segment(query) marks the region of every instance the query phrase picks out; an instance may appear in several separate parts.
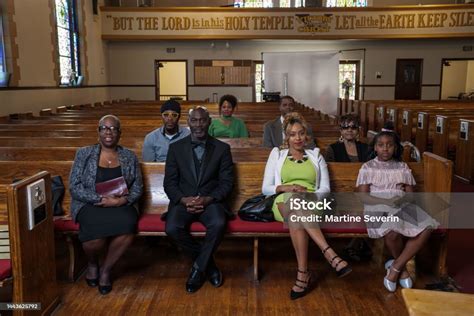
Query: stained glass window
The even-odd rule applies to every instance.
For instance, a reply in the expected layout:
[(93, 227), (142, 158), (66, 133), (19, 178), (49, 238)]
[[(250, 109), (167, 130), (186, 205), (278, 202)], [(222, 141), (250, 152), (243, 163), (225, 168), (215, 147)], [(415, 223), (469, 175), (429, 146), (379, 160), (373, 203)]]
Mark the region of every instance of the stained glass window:
[(354, 100), (356, 96), (357, 76), (357, 63), (339, 63), (339, 91), (340, 89), (339, 98), (346, 98)]
[(305, 0), (295, 0), (294, 3), (294, 7), (304, 7), (305, 5)]
[(256, 66), (255, 79), (255, 84), (256, 102), (263, 102), (263, 92), (265, 92), (264, 87), (264, 64), (262, 63), (258, 63), (254, 66)]
[(0, 72), (6, 72), (5, 55), (4, 41), (3, 24), (2, 17), (0, 14)]
[[(234, 2), (234, 7), (251, 7), (268, 8), (273, 7), (273, 0), (237, 0), (235, 1)], [(291, 0), (279, 0), (279, 7), (283, 8), (286, 7), (291, 7)], [(305, 0), (294, 0), (294, 7), (304, 7), (305, 5)]]
[(326, 0), (326, 7), (367, 7), (367, 0)]
[(244, 0), (236, 0), (238, 1), (234, 1), (234, 7), (243, 7), (244, 5)]
[(55, 0), (56, 6), (56, 16), (57, 26), (58, 44), (60, 71), (60, 81), (61, 85), (72, 85), (80, 74), (79, 49), (79, 37), (76, 13), (76, 0)]
[(271, 0), (236, 0), (238, 1), (234, 1), (234, 7), (242, 7), (249, 8), (253, 7), (258, 8), (266, 8), (273, 7), (273, 1)]

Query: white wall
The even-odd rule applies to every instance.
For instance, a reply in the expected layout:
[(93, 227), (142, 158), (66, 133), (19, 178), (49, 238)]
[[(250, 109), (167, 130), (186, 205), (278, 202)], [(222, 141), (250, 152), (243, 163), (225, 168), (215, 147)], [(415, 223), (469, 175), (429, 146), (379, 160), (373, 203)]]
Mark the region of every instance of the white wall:
[(52, 108), (53, 110), (58, 106), (99, 102), (109, 100), (109, 92), (107, 87), (101, 88), (74, 88), (52, 89), (43, 89), (35, 90), (31, 89), (23, 90), (12, 90), (0, 91), (0, 116), (12, 113), (32, 112), (36, 115), (42, 108)]
[[(85, 12), (85, 19), (83, 20), (85, 24), (86, 32), (87, 50), (85, 51), (87, 59), (88, 68), (87, 68), (89, 77), (87, 81), (87, 85), (106, 85), (108, 82), (107, 42), (101, 40), (101, 28), (100, 15), (92, 15), (92, 0), (82, 0)], [(99, 0), (99, 6), (104, 1)]]
[(470, 93), (474, 92), (474, 60), (472, 60), (468, 62), (468, 67), (466, 77), (466, 85), (465, 92)]
[(247, 101), (252, 100), (252, 89), (247, 87), (189, 87), (189, 100), (204, 100), (208, 97), (211, 102), (213, 99), (213, 93), (217, 93), (217, 97), (218, 99), (222, 96), (226, 94), (231, 94), (236, 96), (241, 103)]
[[(55, 69), (59, 71), (59, 65), (55, 65), (55, 59), (53, 53), (55, 44), (51, 35), (53, 29), (51, 25), (51, 6), (52, 0), (14, 1), (14, 15), (12, 16), (6, 5), (7, 1), (1, 0), (0, 4), (1, 8), (16, 25), (17, 35), (15, 41), (18, 46), (18, 61), (20, 77), (18, 87), (23, 87), (24, 89), (13, 90), (5, 89), (0, 90), (0, 116), (17, 112), (32, 111), (36, 113), (43, 108), (72, 104), (96, 102), (110, 99), (108, 87), (99, 87), (68, 89), (56, 88), (55, 75)], [(107, 85), (108, 81), (107, 66), (107, 44), (100, 39), (100, 22), (99, 17), (92, 14), (92, 1), (86, 0), (78, 0), (78, 13), (81, 18), (79, 23), (85, 23), (86, 33), (82, 40), (87, 44), (82, 47), (83, 60), (88, 59), (83, 65), (82, 72), (88, 74), (87, 85)], [(8, 46), (7, 58), (9, 59), (7, 71), (11, 72), (12, 49)], [(42, 86), (46, 89), (36, 89)], [(98, 2), (103, 5), (103, 0)], [(84, 15), (82, 5), (84, 5)]]
[(442, 99), (446, 99), (449, 97), (457, 97), (461, 93), (465, 92), (466, 84), (466, 78), (468, 67), (468, 61), (449, 61), (450, 66), (445, 66), (443, 70), (442, 89)]
[[(306, 51), (315, 51), (365, 49), (365, 84), (370, 86), (365, 88), (364, 99), (394, 99), (394, 93), (396, 58), (423, 58), (423, 85), (436, 85), (422, 87), (422, 99), (438, 99), (442, 58), (474, 58), (474, 52), (462, 52), (462, 46), (473, 44), (468, 40), (457, 39), (453, 40), (405, 40), (353, 41), (239, 41), (229, 41), (230, 49), (225, 48), (225, 41), (214, 41), (215, 47), (211, 47), (211, 41), (167, 41), (145, 42), (110, 42), (108, 46), (110, 77), (110, 83), (116, 85), (149, 85), (149, 87), (123, 87), (111, 90), (111, 99), (120, 98), (128, 93), (143, 99), (154, 99), (154, 60), (179, 59), (188, 59), (189, 95), (190, 100), (212, 98), (212, 93), (217, 92), (219, 96), (225, 93), (233, 93), (243, 101), (252, 101), (252, 89), (248, 87), (193, 87), (193, 59), (242, 59), (261, 60), (261, 52)], [(342, 52), (341, 59), (357, 59), (362, 60), (364, 56), (364, 50)], [(177, 51), (173, 54), (166, 53), (166, 47), (174, 47)], [(374, 75), (378, 71), (382, 72), (382, 79), (376, 79)], [(139, 92), (148, 91), (144, 94), (138, 96)]]
[(14, 21), (16, 22), (17, 32), (16, 42), (19, 49), (19, 56), (18, 63), (21, 69), (19, 86), (54, 86), (55, 82), (53, 70), (54, 69), (52, 40), (51, 36), (50, 13), (51, 9), (49, 5), (49, 0), (39, 0), (35, 1), (14, 1), (15, 11)]
[(129, 98), (133, 100), (155, 100), (155, 87), (135, 87), (131, 88), (117, 87), (112, 87), (108, 89), (110, 99), (120, 99)]

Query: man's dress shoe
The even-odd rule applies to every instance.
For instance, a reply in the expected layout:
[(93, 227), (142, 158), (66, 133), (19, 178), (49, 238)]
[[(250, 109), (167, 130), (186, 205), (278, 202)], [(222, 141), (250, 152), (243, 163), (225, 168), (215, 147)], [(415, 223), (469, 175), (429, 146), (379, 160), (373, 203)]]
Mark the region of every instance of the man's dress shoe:
[(208, 269), (208, 277), (211, 284), (216, 288), (221, 286), (223, 282), (223, 279), (221, 271), (216, 267), (215, 266), (213, 267)]
[(193, 293), (197, 291), (202, 286), (205, 281), (205, 277), (204, 273), (194, 268), (193, 267), (186, 283), (186, 291), (190, 293)]

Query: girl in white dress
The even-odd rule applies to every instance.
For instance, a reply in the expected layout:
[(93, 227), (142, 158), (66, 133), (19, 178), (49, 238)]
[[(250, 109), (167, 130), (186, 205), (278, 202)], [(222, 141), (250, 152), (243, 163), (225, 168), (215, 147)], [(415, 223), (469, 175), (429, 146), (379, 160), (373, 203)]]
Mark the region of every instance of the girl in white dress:
[(386, 262), (387, 274), (384, 279), (384, 285), (389, 291), (394, 292), (397, 286), (397, 281), (403, 288), (410, 288), (414, 285), (406, 267), (407, 263), (422, 247), (428, 239), (433, 228), (437, 227), (438, 223), (420, 208), (412, 204), (408, 204), (414, 214), (417, 221), (407, 220), (407, 216), (403, 216), (400, 205), (408, 205), (402, 202), (406, 192), (413, 192), (416, 182), (407, 164), (401, 161), (403, 148), (396, 133), (389, 131), (384, 131), (376, 135), (371, 146), (373, 159), (365, 163), (359, 171), (357, 182), (357, 192), (367, 193), (361, 196), (365, 205), (364, 215), (383, 215), (394, 220), (391, 221), (376, 223), (367, 227), (369, 238), (383, 238), (388, 249), (394, 259)]

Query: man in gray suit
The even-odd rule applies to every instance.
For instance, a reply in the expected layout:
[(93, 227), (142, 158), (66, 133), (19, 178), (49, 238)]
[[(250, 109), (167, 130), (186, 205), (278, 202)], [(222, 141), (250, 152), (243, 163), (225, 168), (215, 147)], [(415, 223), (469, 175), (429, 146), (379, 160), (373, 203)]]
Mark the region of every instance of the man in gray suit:
[[(263, 146), (271, 148), (275, 147), (279, 147), (283, 144), (284, 134), (282, 127), (285, 115), (293, 111), (295, 103), (294, 97), (288, 96), (282, 96), (280, 100), (279, 108), (281, 113), (281, 116), (274, 120), (266, 122), (264, 126), (263, 142)], [(314, 137), (311, 129), (309, 126), (308, 131), (308, 135), (310, 136), (311, 140), (307, 145), (308, 148), (315, 148)]]

